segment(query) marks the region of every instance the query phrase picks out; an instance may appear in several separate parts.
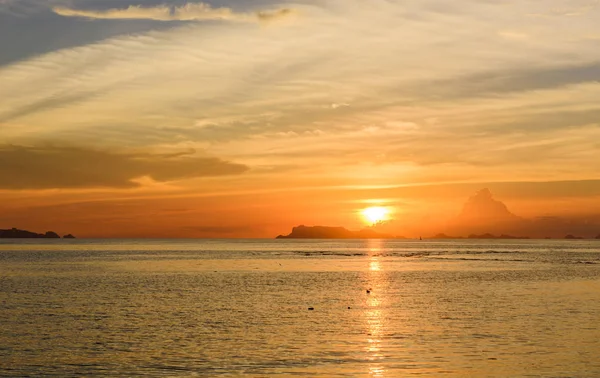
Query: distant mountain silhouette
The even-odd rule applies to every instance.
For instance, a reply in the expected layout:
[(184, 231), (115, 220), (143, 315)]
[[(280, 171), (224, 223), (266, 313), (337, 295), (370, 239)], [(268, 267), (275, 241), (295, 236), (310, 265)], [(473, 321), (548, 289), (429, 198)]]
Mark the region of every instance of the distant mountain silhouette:
[(504, 203), (495, 199), (489, 189), (485, 188), (480, 190), (466, 201), (460, 213), (448, 223), (447, 233), (451, 235), (467, 235), (478, 236), (480, 237), (487, 234), (486, 238), (500, 238), (493, 235), (502, 234), (506, 239), (512, 234), (523, 234), (524, 230), (528, 229), (528, 222), (524, 219), (512, 213)]
[(475, 235), (477, 234), (472, 234), (467, 237), (470, 239), (529, 239), (529, 237), (512, 236), (512, 235), (501, 234), (500, 236), (496, 236), (492, 234), (486, 233), (487, 234)]
[[(502, 234), (498, 236), (488, 233), (483, 234), (471, 234), (466, 238), (471, 239), (529, 239), (529, 237), (511, 236), (513, 235)], [(430, 237), (430, 239), (463, 239), (463, 237), (459, 237), (451, 236), (441, 233)]]
[(575, 236), (571, 234), (569, 234), (565, 236), (564, 239), (574, 240), (579, 239), (583, 239), (583, 237)]
[(547, 215), (527, 219), (514, 214), (505, 203), (494, 198), (490, 190), (485, 188), (478, 191), (472, 196), (468, 198), (456, 216), (447, 221), (428, 218), (416, 222), (406, 218), (401, 220), (393, 220), (382, 222), (361, 231), (351, 231), (341, 227), (313, 226), (315, 227), (300, 226), (294, 227), (290, 235), (281, 235), (277, 238), (332, 239), (362, 239), (385, 238), (396, 239), (402, 237), (392, 236), (398, 232), (408, 232), (412, 236), (437, 234), (428, 239), (509, 239), (548, 238), (564, 239), (566, 234), (568, 239), (578, 239), (580, 234), (583, 238), (595, 238), (600, 240), (598, 232), (600, 228), (600, 214), (575, 217), (566, 217)]
[(443, 233), (439, 233), (431, 237), (428, 238), (430, 239), (460, 239), (463, 237), (450, 236)]
[(501, 222), (522, 220), (521, 218), (511, 213), (503, 202), (494, 199), (492, 194), (489, 189), (485, 188), (477, 192), (474, 196), (470, 197), (464, 205), (462, 210), (456, 220), (460, 222), (473, 221), (490, 221)]
[(494, 238), (517, 238), (510, 235), (525, 235), (536, 238), (563, 238), (565, 234), (575, 235), (581, 234), (591, 237), (596, 234), (600, 223), (600, 217), (564, 218), (556, 216), (541, 216), (531, 219), (526, 219), (516, 215), (502, 202), (493, 198), (491, 191), (486, 188), (479, 191), (467, 200), (459, 214), (449, 221), (444, 231), (448, 235), (468, 235), (479, 238), (490, 238), (494, 235), (502, 235)]
[(395, 237), (387, 234), (381, 234), (369, 229), (365, 229), (358, 231), (351, 231), (341, 227), (313, 226), (307, 226), (301, 225), (293, 228), (291, 233), (287, 235), (280, 235), (275, 238), (280, 239), (390, 239)]
[(600, 226), (600, 218), (597, 216), (588, 216), (576, 218), (572, 218), (553, 216), (540, 216), (529, 221), (531, 230), (532, 230), (531, 234), (541, 237), (548, 235), (560, 239), (567, 234), (576, 235), (582, 235), (586, 238), (593, 238)]
[[(49, 231), (44, 234), (41, 234), (29, 231), (16, 229), (17, 228), (8, 229), (4, 230), (0, 229), (0, 238), (50, 238), (55, 239), (60, 237), (58, 234), (52, 231)], [(64, 237), (70, 236), (70, 238), (76, 238), (70, 234)]]

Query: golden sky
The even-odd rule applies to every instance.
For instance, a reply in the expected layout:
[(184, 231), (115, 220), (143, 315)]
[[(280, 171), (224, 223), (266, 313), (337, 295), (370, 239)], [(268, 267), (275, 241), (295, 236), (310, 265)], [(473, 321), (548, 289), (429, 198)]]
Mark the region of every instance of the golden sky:
[(201, 2), (138, 0), (0, 0), (0, 196), (0, 228), (17, 227), (94, 237), (273, 237), (298, 224), (333, 225), (357, 229), (367, 225), (359, 210), (369, 206), (387, 206), (396, 225), (395, 234), (413, 236), (439, 226), (458, 213), (466, 198), (486, 186), (514, 212), (524, 217), (555, 216), (594, 220), (600, 212), (600, 8), (599, 0), (497, 1), (388, 0), (226, 1)]

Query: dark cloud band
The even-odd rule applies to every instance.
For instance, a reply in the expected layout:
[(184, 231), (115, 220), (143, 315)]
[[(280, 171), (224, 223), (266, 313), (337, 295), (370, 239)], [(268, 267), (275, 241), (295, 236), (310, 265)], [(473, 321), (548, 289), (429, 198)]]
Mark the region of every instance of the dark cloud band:
[(229, 162), (213, 157), (169, 156), (145, 154), (122, 154), (114, 152), (80, 148), (49, 146), (37, 147), (8, 145), (0, 147), (0, 189), (86, 188), (99, 187), (126, 188), (140, 185), (133, 180), (143, 177), (149, 177), (156, 181), (164, 182), (182, 179), (240, 174), (248, 170), (247, 166)]

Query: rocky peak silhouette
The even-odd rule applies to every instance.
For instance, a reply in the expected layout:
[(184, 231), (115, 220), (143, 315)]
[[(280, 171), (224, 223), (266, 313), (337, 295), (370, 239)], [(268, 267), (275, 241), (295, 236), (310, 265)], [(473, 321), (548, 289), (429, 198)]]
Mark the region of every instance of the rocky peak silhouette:
[(351, 231), (341, 227), (315, 226), (308, 226), (300, 225), (293, 228), (291, 233), (287, 235), (280, 235), (275, 238), (280, 239), (387, 239), (394, 238), (390, 235), (377, 233), (371, 229), (365, 229), (358, 231)]
[(486, 188), (480, 190), (473, 196), (468, 199), (458, 217), (459, 220), (463, 221), (486, 220), (498, 220), (502, 221), (515, 220), (521, 219), (519, 217), (509, 211), (506, 205), (502, 202), (494, 199), (490, 190)]

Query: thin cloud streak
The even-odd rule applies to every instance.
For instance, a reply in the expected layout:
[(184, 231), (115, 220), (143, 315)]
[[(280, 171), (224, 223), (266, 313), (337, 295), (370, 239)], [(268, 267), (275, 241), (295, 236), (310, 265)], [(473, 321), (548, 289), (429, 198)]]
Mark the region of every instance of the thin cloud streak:
[(233, 9), (225, 7), (213, 8), (210, 4), (202, 3), (188, 3), (182, 6), (175, 6), (163, 5), (152, 7), (145, 7), (137, 5), (131, 5), (126, 8), (116, 8), (104, 10), (81, 10), (64, 7), (54, 7), (53, 10), (56, 14), (66, 17), (82, 17), (94, 19), (103, 19), (126, 20), (145, 19), (159, 21), (195, 21), (218, 20), (241, 22), (268, 22), (287, 17), (295, 13), (294, 9), (286, 8), (271, 10), (262, 10), (248, 13), (236, 12)]

